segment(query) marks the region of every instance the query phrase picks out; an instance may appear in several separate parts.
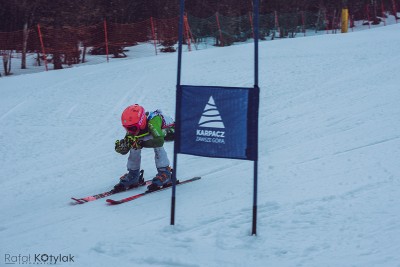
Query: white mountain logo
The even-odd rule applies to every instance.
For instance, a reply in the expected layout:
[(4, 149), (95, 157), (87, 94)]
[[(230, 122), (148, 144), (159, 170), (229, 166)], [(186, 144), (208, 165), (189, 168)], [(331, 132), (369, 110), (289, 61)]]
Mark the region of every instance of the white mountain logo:
[(202, 115), (199, 121), (198, 125), (199, 127), (220, 128), (225, 128), (224, 124), (221, 117), (214, 100), (212, 96), (211, 95), (205, 107)]

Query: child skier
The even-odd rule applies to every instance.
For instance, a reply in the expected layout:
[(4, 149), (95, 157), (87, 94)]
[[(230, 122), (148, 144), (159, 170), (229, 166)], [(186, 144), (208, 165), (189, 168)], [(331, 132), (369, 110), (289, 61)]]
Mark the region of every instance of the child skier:
[(142, 106), (136, 104), (127, 107), (123, 112), (121, 118), (122, 125), (127, 131), (125, 139), (115, 141), (115, 151), (123, 155), (130, 153), (128, 159), (127, 166), (128, 172), (120, 178), (120, 182), (114, 186), (114, 192), (121, 192), (136, 186), (140, 183), (139, 178), (141, 158), (141, 148), (153, 148), (155, 155), (155, 163), (158, 174), (153, 178), (152, 183), (148, 188), (150, 190), (155, 190), (167, 184), (171, 183), (171, 173), (170, 162), (163, 147), (164, 141), (172, 141), (174, 136), (174, 123), (173, 119), (165, 115), (159, 110), (151, 112), (146, 112)]

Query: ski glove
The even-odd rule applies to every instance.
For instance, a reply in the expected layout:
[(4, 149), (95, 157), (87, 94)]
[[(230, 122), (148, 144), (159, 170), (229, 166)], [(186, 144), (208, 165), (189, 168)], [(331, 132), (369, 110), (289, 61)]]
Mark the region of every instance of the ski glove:
[(120, 140), (117, 140), (115, 143), (115, 151), (123, 155), (127, 154), (128, 153), (130, 149), (141, 149), (143, 146), (143, 141), (138, 139), (138, 138), (133, 136), (127, 135), (124, 139)]
[(130, 149), (129, 143), (124, 139), (120, 140), (116, 140), (115, 145), (115, 150), (116, 152), (121, 154), (124, 155), (128, 153)]
[(132, 148), (136, 150), (137, 149), (141, 149), (143, 146), (143, 141), (138, 139), (139, 138), (132, 136), (128, 135), (123, 139), (126, 140), (128, 143), (130, 148)]

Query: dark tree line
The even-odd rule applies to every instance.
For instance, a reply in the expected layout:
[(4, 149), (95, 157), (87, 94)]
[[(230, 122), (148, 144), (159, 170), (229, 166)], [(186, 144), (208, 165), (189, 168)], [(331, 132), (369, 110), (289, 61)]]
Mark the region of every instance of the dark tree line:
[[(22, 30), (25, 26), (29, 27), (38, 23), (48, 26), (59, 27), (60, 25), (65, 26), (73, 26), (90, 25), (101, 22), (105, 17), (109, 22), (124, 23), (131, 23), (145, 20), (151, 17), (160, 18), (167, 18), (176, 17), (179, 12), (179, 0), (70, 0), (66, 1), (58, 0), (0, 0), (0, 31), (11, 31)], [(393, 0), (277, 0), (260, 0), (260, 13), (264, 14), (275, 11), (282, 12), (292, 12), (300, 10), (318, 12), (320, 8), (333, 9), (338, 9), (347, 6), (355, 12), (360, 12), (368, 3), (372, 6), (380, 6), (382, 1), (389, 11), (392, 6)], [(247, 13), (252, 10), (252, 0), (186, 0), (185, 4), (187, 12), (194, 16), (203, 17), (211, 16), (217, 12), (223, 15), (230, 16), (239, 16)]]
[[(54, 33), (52, 37), (53, 46), (62, 46), (62, 37), (57, 32), (69, 27), (90, 26), (100, 24), (105, 20), (112, 23), (128, 24), (147, 20), (151, 17), (161, 19), (176, 18), (179, 14), (179, 0), (70, 0), (66, 1), (60, 0), (0, 0), (0, 32), (11, 32), (22, 31), (22, 45), (17, 50), (22, 54), (21, 69), (26, 68), (26, 54), (29, 49), (29, 42), (30, 31), (39, 24), (47, 29), (52, 29)], [(399, 11), (400, 5), (400, 0), (260, 0), (260, 14), (271, 14), (264, 23), (261, 32), (261, 38), (271, 35), (270, 29), (275, 27), (273, 14), (279, 13), (279, 37), (294, 36), (299, 29), (299, 14), (306, 12), (312, 15), (313, 25), (318, 31), (318, 24), (322, 21), (326, 22), (327, 14), (331, 14), (338, 20), (341, 8), (347, 7), (355, 20), (364, 20), (368, 9), (368, 18), (374, 22), (379, 23), (379, 18), (382, 14), (382, 8), (391, 13), (395, 5)], [(253, 8), (252, 0), (185, 0), (185, 11), (193, 18), (208, 18), (218, 16), (229, 18), (236, 18), (249, 15)], [(225, 32), (214, 35), (217, 45), (229, 45), (237, 41), (244, 41), (251, 36), (249, 19), (233, 19), (225, 23)], [(54, 69), (62, 68), (62, 59), (68, 58), (64, 48), (60, 47), (57, 51), (51, 51)], [(9, 69), (11, 54), (14, 50), (10, 49), (3, 52), (4, 69)], [(198, 35), (192, 38), (201, 38), (203, 28), (209, 30), (210, 25), (194, 25)], [(177, 40), (165, 39), (163, 45), (170, 49)], [(172, 25), (170, 31), (176, 31), (176, 25)], [(79, 63), (79, 56), (75, 56), (75, 63)], [(77, 38), (77, 51), (79, 51), (79, 42)], [(118, 52), (124, 48), (117, 47)], [(84, 60), (85, 51), (82, 57), (82, 63)]]

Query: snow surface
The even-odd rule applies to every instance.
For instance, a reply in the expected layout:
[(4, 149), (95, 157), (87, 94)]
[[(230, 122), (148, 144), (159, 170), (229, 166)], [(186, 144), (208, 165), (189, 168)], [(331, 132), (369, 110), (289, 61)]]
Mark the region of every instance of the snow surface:
[[(62, 266), (339, 266), (400, 266), (400, 107), (400, 77), (399, 72), (400, 24), (347, 34), (327, 35), (260, 43), (260, 84), (261, 88), (259, 158), (258, 236), (251, 236), (252, 194), (252, 162), (178, 155), (178, 177), (202, 176), (202, 180), (177, 188), (176, 226), (169, 225), (171, 191), (167, 190), (118, 206), (108, 206), (103, 199), (82, 205), (70, 205), (70, 197), (82, 197), (110, 189), (125, 171), (126, 157), (114, 152), (114, 141), (123, 137), (124, 131), (120, 124), (120, 114), (127, 105), (138, 102), (150, 110), (159, 108), (173, 116), (175, 108), (176, 54), (119, 61), (70, 69), (15, 76), (0, 80), (0, 182), (2, 202), (0, 208), (0, 266), (7, 264), (6, 257), (41, 254), (74, 255), (74, 262), (58, 264)], [(184, 53), (182, 84), (199, 85), (253, 86), (253, 44)], [(148, 179), (155, 174), (153, 150), (143, 150), (142, 166)], [(168, 142), (166, 148), (172, 161), (173, 146)], [(116, 195), (116, 199), (132, 195), (132, 191)], [(38, 266), (32, 262), (23, 266)]]

